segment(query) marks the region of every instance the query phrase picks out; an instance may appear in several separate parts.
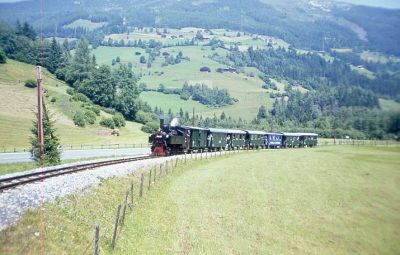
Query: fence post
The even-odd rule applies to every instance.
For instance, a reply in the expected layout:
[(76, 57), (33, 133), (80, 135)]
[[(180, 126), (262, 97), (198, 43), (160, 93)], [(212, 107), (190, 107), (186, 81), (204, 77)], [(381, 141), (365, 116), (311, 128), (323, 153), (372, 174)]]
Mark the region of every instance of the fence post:
[(200, 151), (200, 160), (204, 159), (203, 158), (202, 154), (203, 152), (202, 148)]
[(125, 198), (124, 206), (123, 208), (121, 221), (120, 223), (122, 227), (124, 224), (125, 217), (127, 204), (128, 193), (127, 191)]
[(168, 161), (166, 161), (165, 164), (165, 172), (167, 176), (168, 174)]
[(172, 158), (171, 160), (171, 173), (175, 172), (174, 171), (174, 162)]
[(135, 208), (134, 207), (134, 203), (133, 190), (134, 186), (133, 188), (134, 184), (132, 179), (131, 182), (130, 187), (130, 191), (131, 195), (130, 193), (131, 197), (131, 209)]
[(186, 159), (187, 155), (185, 151), (185, 157), (184, 161), (185, 159), (185, 165), (186, 163)]
[(150, 169), (149, 174), (148, 190), (150, 190), (151, 183), (152, 173), (152, 169)]
[(175, 167), (175, 169), (178, 165), (178, 162), (179, 158), (176, 158)]
[(111, 245), (111, 249), (114, 250), (115, 246), (116, 237), (117, 233), (118, 224), (119, 220), (119, 216), (121, 208), (121, 205), (118, 205), (116, 213), (115, 221), (114, 226), (112, 241)]
[(99, 249), (99, 224), (96, 224), (95, 227), (95, 238), (94, 243), (95, 241), (94, 246), (94, 253), (92, 254), (97, 255), (98, 255)]
[(141, 173), (140, 182), (140, 191), (139, 196), (142, 197), (143, 195), (143, 185), (144, 177), (143, 173)]
[(155, 180), (153, 180), (155, 184), (156, 180), (157, 168), (156, 164), (155, 166), (154, 164), (154, 175), (153, 173), (154, 177), (153, 179)]
[(159, 170), (160, 168), (159, 175), (159, 180), (161, 178), (162, 174), (162, 163), (160, 163)]
[(193, 159), (193, 152), (191, 150), (190, 155), (191, 153), (191, 159)]

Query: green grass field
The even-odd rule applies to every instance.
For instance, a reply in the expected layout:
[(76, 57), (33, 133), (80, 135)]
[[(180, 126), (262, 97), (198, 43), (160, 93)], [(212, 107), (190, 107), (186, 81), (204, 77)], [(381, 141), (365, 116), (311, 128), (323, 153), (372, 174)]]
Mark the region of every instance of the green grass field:
[(78, 19), (73, 22), (69, 24), (64, 26), (64, 27), (68, 28), (72, 28), (83, 27), (89, 30), (93, 30), (104, 26), (108, 23), (106, 22), (93, 22), (89, 20), (82, 19)]
[[(27, 79), (34, 78), (35, 70), (34, 66), (11, 60), (7, 60), (8, 63), (0, 65), (0, 88), (2, 92), (0, 95), (0, 150), (24, 149), (29, 148), (29, 138), (37, 102), (37, 89), (25, 88), (24, 83)], [(70, 144), (74, 145), (85, 144), (134, 143), (141, 143), (147, 141), (147, 134), (140, 131), (141, 125), (133, 122), (128, 122), (126, 127), (120, 129), (121, 135), (118, 137), (109, 135), (110, 131), (102, 127), (97, 124), (83, 128), (77, 127), (73, 123), (72, 118), (76, 111), (81, 110), (80, 103), (69, 100), (70, 96), (66, 93), (67, 85), (55, 79), (55, 77), (46, 71), (44, 73), (44, 86), (47, 90), (49, 96), (46, 100), (47, 106), (57, 122), (56, 127), (60, 136), (62, 144)], [(55, 98), (57, 102), (51, 103), (50, 98)], [(96, 121), (101, 121), (99, 116)], [(103, 112), (102, 116), (108, 115)]]
[[(198, 162), (192, 162), (185, 166), (180, 166), (173, 174), (159, 182), (149, 191), (145, 190), (144, 199), (138, 200), (133, 214), (129, 211), (123, 228), (117, 240), (117, 246), (113, 254), (398, 254), (400, 247), (400, 199), (399, 148), (356, 147), (348, 146), (331, 146), (311, 149), (273, 150), (246, 153)], [(65, 199), (58, 199), (56, 203), (45, 205), (44, 210), (35, 210), (28, 213), (18, 225), (3, 232), (0, 238), (0, 254), (40, 254), (44, 252), (51, 254), (82, 254), (87, 247), (93, 248), (94, 223), (99, 223), (101, 236), (100, 245), (102, 254), (109, 254), (113, 220), (117, 204), (122, 202), (131, 177), (103, 181), (101, 186), (83, 194), (72, 195)], [(34, 234), (41, 231), (42, 235), (37, 238)]]
[[(189, 57), (191, 61), (184, 61), (179, 64), (162, 67), (163, 59), (159, 56), (149, 69), (144, 65), (139, 63), (140, 56), (134, 56), (136, 51), (140, 52), (146, 56), (142, 49), (122, 47), (100, 47), (94, 50), (99, 63), (111, 64), (112, 59), (120, 56), (122, 62), (132, 62), (135, 72), (143, 75), (140, 81), (146, 83), (149, 88), (157, 88), (159, 84), (163, 84), (168, 88), (181, 88), (185, 82), (189, 82), (190, 84), (203, 83), (209, 86), (227, 89), (233, 97), (240, 101), (233, 105), (210, 110), (208, 107), (199, 104), (195, 102), (186, 102), (182, 100), (174, 95), (164, 95), (160, 96), (159, 93), (147, 93), (142, 95), (142, 98), (152, 106), (163, 106), (163, 110), (167, 112), (169, 108), (181, 108), (190, 112), (195, 107), (196, 112), (202, 113), (206, 116), (220, 115), (223, 111), (229, 116), (250, 120), (255, 117), (261, 104), (271, 105), (272, 103), (265, 90), (261, 88), (263, 82), (256, 74), (253, 78), (246, 74), (252, 72), (255, 74), (259, 73), (252, 68), (246, 69), (246, 73), (219, 73), (214, 70), (223, 66), (207, 57), (215, 52), (221, 55), (227, 54), (226, 50), (220, 49), (212, 51), (210, 47), (190, 46), (185, 47), (171, 47), (163, 50), (175, 56), (182, 50), (183, 55)], [(212, 73), (204, 73), (200, 72), (200, 67), (207, 66), (211, 68)], [(167, 105), (162, 103), (168, 101)]]
[(396, 112), (400, 111), (400, 103), (395, 102), (397, 101), (384, 99), (379, 99), (379, 103), (382, 109), (386, 111), (389, 111)]

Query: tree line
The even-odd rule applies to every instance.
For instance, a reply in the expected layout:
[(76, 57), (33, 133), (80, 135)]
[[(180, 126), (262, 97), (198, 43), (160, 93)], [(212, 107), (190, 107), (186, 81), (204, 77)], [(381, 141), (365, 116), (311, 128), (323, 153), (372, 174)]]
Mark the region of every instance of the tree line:
[[(80, 39), (76, 46), (74, 54), (71, 54), (70, 47), (66, 39), (61, 45), (54, 37), (50, 42), (46, 40), (39, 40), (32, 26), (26, 23), (12, 27), (4, 23), (0, 23), (0, 48), (4, 51), (6, 56), (12, 59), (35, 65), (40, 65), (46, 68), (59, 79), (65, 81), (74, 91), (74, 97), (80, 97), (80, 101), (85, 101), (86, 99), (79, 95), (85, 96), (94, 103), (97, 104), (105, 109), (109, 108), (114, 109), (122, 114), (125, 119), (130, 120), (136, 120), (136, 113), (140, 110), (150, 116), (153, 121), (152, 108), (139, 99), (139, 90), (137, 84), (137, 79), (132, 70), (126, 65), (122, 64), (117, 68), (112, 71), (111, 67), (105, 64), (98, 66), (96, 62), (96, 57), (92, 54), (87, 41), (83, 38)], [(77, 120), (82, 119), (77, 116)]]

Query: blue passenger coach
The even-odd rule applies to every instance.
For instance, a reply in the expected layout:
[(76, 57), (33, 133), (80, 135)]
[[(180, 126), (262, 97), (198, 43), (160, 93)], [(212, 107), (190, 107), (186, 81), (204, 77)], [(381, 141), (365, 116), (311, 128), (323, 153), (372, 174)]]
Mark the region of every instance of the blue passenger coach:
[(282, 146), (282, 134), (276, 133), (266, 133), (264, 137), (264, 143), (266, 148), (281, 148)]

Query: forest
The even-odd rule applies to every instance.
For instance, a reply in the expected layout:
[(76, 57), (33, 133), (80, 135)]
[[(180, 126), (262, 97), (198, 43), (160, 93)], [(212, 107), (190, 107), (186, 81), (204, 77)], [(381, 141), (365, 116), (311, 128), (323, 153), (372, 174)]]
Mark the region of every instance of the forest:
[[(378, 139), (400, 137), (399, 114), (380, 111), (378, 96), (398, 99), (399, 91), (398, 63), (374, 63), (366, 62), (350, 53), (339, 53), (331, 52), (335, 59), (329, 62), (316, 53), (299, 53), (292, 48), (286, 49), (280, 48), (254, 49), (250, 47), (247, 51), (240, 51), (234, 46), (226, 57), (238, 70), (245, 67), (255, 67), (262, 72), (261, 77), (267, 85), (262, 87), (276, 89), (271, 83), (269, 79), (288, 80), (284, 92), (266, 91), (266, 96), (276, 99), (269, 111), (265, 105), (261, 105), (258, 113), (250, 123), (240, 119), (235, 119), (225, 115), (210, 117), (197, 116), (194, 121), (196, 125), (214, 127), (264, 129), (262, 130), (313, 131), (318, 132), (323, 136), (341, 136), (350, 135), (355, 138), (367, 138)], [(130, 66), (121, 64), (112, 68), (108, 65), (97, 65), (95, 56), (91, 54), (88, 42), (82, 37), (74, 47), (75, 54), (71, 54), (71, 47), (66, 39), (61, 45), (55, 39), (42, 41), (37, 39), (37, 34), (31, 25), (26, 22), (13, 27), (1, 22), (0, 29), (0, 59), (10, 58), (35, 65), (40, 64), (71, 86), (72, 94), (79, 100), (90, 100), (112, 114), (120, 113), (113, 123), (122, 123), (119, 116), (128, 120), (134, 120), (144, 124), (143, 130), (150, 132), (158, 128), (157, 116), (163, 112), (159, 109), (153, 109), (139, 98), (140, 92), (146, 90), (146, 86), (138, 86), (138, 81)], [(190, 98), (203, 104), (218, 107), (240, 102), (230, 96), (228, 91), (209, 87), (203, 84), (190, 85), (185, 83), (181, 89), (170, 90), (161, 84), (157, 92), (179, 94), (180, 98), (186, 100)], [(370, 79), (350, 69), (348, 63), (365, 65), (376, 73), (376, 78)], [(166, 63), (173, 64), (184, 59), (183, 53), (172, 57), (164, 55)], [(161, 53), (159, 47), (151, 48), (147, 46), (146, 51), (154, 58)], [(188, 124), (193, 122), (188, 113), (180, 110), (183, 122)], [(307, 91), (301, 93), (296, 88), (301, 85)], [(176, 114), (168, 111), (168, 115), (172, 117)], [(103, 125), (112, 125), (104, 120)]]
[[(264, 73), (272, 77), (282, 77), (294, 83), (297, 83), (307, 89), (316, 89), (323, 85), (342, 86), (357, 86), (372, 91), (380, 96), (396, 99), (400, 94), (400, 77), (396, 71), (392, 73), (388, 72), (392, 67), (381, 64), (374, 64), (362, 61), (357, 55), (358, 62), (353, 64), (363, 64), (368, 67), (372, 67), (374, 70), (378, 71), (376, 79), (371, 79), (352, 70), (348, 64), (349, 58), (341, 58), (349, 55), (339, 54), (335, 54), (336, 58), (332, 61), (327, 61), (322, 57), (315, 53), (305, 53), (307, 54), (298, 53), (295, 49), (291, 48), (287, 50), (283, 48), (275, 49), (272, 48), (255, 50), (250, 47), (247, 52), (243, 52), (236, 49), (230, 52), (229, 59), (236, 67), (252, 66), (257, 68)], [(395, 68), (399, 68), (398, 63)], [(379, 71), (380, 66), (383, 71)]]
[[(399, 33), (397, 28), (400, 10), (383, 10), (379, 8), (361, 7), (342, 8), (333, 7), (330, 14), (324, 13), (304, 5), (300, 1), (286, 3), (288, 8), (282, 10), (279, 5), (256, 0), (249, 0), (245, 1), (235, 0), (203, 1), (196, 3), (190, 0), (175, 1), (171, 0), (145, 2), (136, 0), (116, 1), (97, 0), (93, 1), (81, 1), (80, 6), (71, 1), (53, 0), (51, 5), (46, 6), (46, 22), (43, 26), (45, 36), (72, 37), (79, 38), (84, 35), (90, 43), (95, 45), (102, 41), (106, 34), (127, 32), (129, 27), (163, 27), (178, 28), (190, 26), (206, 28), (223, 28), (235, 30), (243, 30), (247, 32), (273, 36), (284, 40), (298, 48), (317, 50), (336, 48), (348, 48), (367, 49), (379, 51), (389, 54), (400, 55), (400, 47), (398, 43)], [(40, 7), (39, 0), (29, 2), (6, 4), (0, 4), (0, 15), (9, 22), (14, 22), (19, 19), (33, 22), (35, 27), (40, 27)], [(107, 26), (92, 31), (82, 28), (73, 29), (64, 26), (79, 18), (97, 22), (107, 22)], [(362, 40), (352, 31), (334, 20), (344, 18), (349, 21), (362, 26), (366, 33), (372, 35), (366, 40)]]

